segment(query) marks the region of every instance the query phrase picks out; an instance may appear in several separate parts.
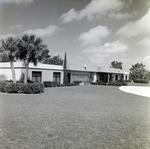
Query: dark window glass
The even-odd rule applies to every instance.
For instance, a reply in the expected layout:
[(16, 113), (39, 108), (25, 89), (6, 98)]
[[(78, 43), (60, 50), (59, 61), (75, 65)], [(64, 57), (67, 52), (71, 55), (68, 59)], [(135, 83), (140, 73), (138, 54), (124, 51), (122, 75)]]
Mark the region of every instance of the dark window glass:
[(60, 72), (53, 72), (53, 81), (60, 83)]
[(32, 81), (35, 82), (41, 82), (42, 80), (42, 72), (36, 71), (32, 71)]

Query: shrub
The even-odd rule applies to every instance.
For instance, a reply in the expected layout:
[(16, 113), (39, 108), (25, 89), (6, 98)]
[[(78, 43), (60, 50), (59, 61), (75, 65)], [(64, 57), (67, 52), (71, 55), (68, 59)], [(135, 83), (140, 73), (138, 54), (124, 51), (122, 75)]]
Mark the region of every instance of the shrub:
[(5, 85), (5, 92), (8, 93), (18, 93), (19, 89), (17, 85), (18, 84), (7, 82)]
[(60, 83), (53, 81), (45, 81), (43, 82), (44, 86), (45, 87), (55, 87)]
[(82, 81), (73, 81), (73, 85), (76, 86), (80, 85), (81, 82), (82, 84)]
[(100, 81), (96, 82), (90, 82), (91, 85), (104, 85), (104, 83)]
[(1, 74), (0, 77), (0, 81), (5, 81), (7, 77), (3, 74)]
[(42, 93), (44, 90), (44, 85), (41, 83), (31, 83), (29, 84), (33, 94), (40, 93)]
[(19, 86), (19, 90), (18, 93), (21, 93), (32, 94), (32, 89), (30, 88), (30, 84), (26, 83), (19, 83), (18, 86)]
[(0, 90), (1, 92), (12, 93), (20, 93), (31, 94), (42, 93), (44, 90), (44, 85), (41, 83), (25, 83), (27, 84), (23, 83), (18, 83), (16, 84), (12, 82), (0, 82)]
[(73, 83), (68, 83), (64, 86), (73, 86)]
[(44, 85), (41, 83), (25, 83), (27, 84), (23, 83), (19, 83), (21, 84), (18, 84), (19, 89), (19, 93), (33, 94), (42, 93), (44, 90)]
[(132, 81), (135, 83), (145, 83), (145, 84), (149, 83), (149, 80), (143, 79), (145, 80), (141, 79), (136, 79)]
[(127, 82), (123, 80), (119, 80), (117, 81), (112, 81), (107, 84), (110, 86), (127, 86)]
[(0, 81), (0, 90), (1, 92), (5, 92), (5, 85), (6, 85), (5, 81)]

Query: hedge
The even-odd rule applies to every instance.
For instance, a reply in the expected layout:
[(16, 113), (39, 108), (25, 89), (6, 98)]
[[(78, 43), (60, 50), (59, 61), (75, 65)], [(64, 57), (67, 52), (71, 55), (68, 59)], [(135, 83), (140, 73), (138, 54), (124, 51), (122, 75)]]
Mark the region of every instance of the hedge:
[(73, 81), (73, 86), (79, 86), (81, 82), (82, 84), (82, 81), (81, 81)]
[(44, 81), (43, 83), (45, 88), (46, 87), (57, 87), (58, 84), (59, 86), (59, 83), (54, 81)]
[(123, 80), (116, 80), (118, 81), (113, 81), (108, 83), (109, 86), (127, 86), (127, 82)]
[(149, 83), (149, 80), (143, 79), (145, 80), (141, 79), (136, 79), (132, 81), (135, 83), (145, 83), (145, 84)]
[(44, 85), (41, 83), (16, 83), (16, 84), (12, 82), (0, 82), (0, 90), (1, 92), (12, 93), (20, 93), (29, 94), (33, 94), (42, 93), (44, 90)]

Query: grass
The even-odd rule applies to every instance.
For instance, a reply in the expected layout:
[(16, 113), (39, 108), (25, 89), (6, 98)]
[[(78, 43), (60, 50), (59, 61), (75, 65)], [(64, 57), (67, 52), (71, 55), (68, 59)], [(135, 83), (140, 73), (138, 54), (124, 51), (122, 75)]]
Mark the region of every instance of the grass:
[(64, 87), (58, 88), (46, 88), (44, 94), (33, 95), (0, 94), (0, 148), (3, 149), (150, 149), (150, 102), (149, 98), (134, 95), (125, 93), (119, 90), (118, 87), (104, 86), (95, 86), (89, 85), (87, 86)]

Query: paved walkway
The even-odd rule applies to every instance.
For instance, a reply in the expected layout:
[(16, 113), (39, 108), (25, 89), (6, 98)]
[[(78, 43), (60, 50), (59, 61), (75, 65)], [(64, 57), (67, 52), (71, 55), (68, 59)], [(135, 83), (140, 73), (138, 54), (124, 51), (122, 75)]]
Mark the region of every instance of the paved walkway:
[(120, 89), (120, 90), (125, 92), (138, 95), (146, 97), (150, 97), (150, 86), (123, 86), (118, 88)]

